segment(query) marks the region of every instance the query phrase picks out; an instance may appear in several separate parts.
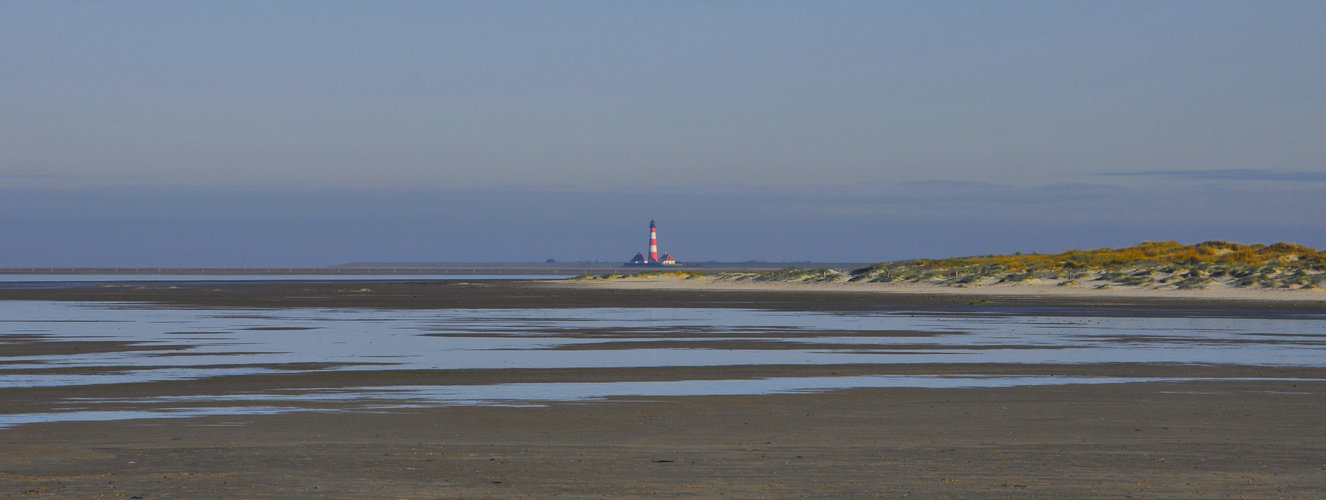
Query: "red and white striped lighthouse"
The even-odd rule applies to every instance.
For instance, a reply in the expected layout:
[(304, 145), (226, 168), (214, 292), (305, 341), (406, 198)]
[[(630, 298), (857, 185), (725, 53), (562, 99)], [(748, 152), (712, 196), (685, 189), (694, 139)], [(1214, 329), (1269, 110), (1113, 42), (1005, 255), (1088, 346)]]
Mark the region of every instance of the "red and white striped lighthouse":
[(656, 231), (655, 221), (651, 219), (650, 226), (650, 235), (649, 258), (648, 262), (652, 264), (658, 263), (658, 255)]

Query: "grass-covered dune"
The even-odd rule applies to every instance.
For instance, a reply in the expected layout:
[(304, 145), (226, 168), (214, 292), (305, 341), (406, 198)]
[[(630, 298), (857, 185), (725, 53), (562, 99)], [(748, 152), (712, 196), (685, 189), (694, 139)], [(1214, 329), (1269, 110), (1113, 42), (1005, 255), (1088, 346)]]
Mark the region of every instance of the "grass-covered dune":
[(935, 260), (925, 259), (886, 262), (851, 271), (848, 281), (929, 283), (960, 286), (965, 285), (1054, 280), (1063, 286), (1095, 281), (1098, 286), (1135, 286), (1184, 289), (1201, 288), (1217, 282), (1238, 287), (1319, 288), (1326, 279), (1326, 251), (1289, 243), (1246, 245), (1220, 241), (1210, 241), (1193, 245), (1185, 245), (1172, 241), (1144, 243), (1130, 247), (1114, 249), (1072, 250), (1056, 254), (1023, 254), (952, 258)]
[[(912, 283), (962, 287), (1004, 284), (1033, 283), (1101, 288), (1120, 286), (1159, 289), (1201, 289), (1217, 283), (1223, 286), (1289, 289), (1320, 289), (1326, 281), (1326, 251), (1289, 243), (1247, 245), (1220, 241), (1210, 241), (1193, 245), (1166, 241), (1144, 243), (1130, 247), (1113, 249), (1071, 250), (1055, 254), (1020, 254), (891, 261), (851, 270), (789, 268), (776, 271), (717, 273), (712, 278), (735, 281)], [(583, 279), (610, 279), (624, 277), (672, 276), (688, 278), (701, 277), (704, 273), (671, 271), (649, 273), (608, 275)]]

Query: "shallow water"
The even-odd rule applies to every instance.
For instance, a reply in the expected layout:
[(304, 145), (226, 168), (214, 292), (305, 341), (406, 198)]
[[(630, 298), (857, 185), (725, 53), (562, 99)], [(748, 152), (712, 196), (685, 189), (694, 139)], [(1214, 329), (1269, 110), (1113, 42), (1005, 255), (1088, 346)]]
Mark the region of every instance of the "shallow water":
[[(1131, 362), (1310, 367), (1326, 367), (1326, 318), (1316, 316), (1272, 318), (1070, 316), (992, 309), (980, 313), (927, 311), (827, 313), (726, 309), (631, 309), (627, 308), (476, 310), (287, 309), (283, 310), (163, 308), (136, 304), (0, 301), (0, 388), (139, 383), (239, 375), (325, 371), (595, 368), (932, 363), (992, 363), (1055, 364)], [(127, 401), (81, 400), (61, 412), (3, 416), (0, 426), (49, 420), (138, 418), (144, 412), (164, 418), (207, 414), (279, 412), (321, 401), (389, 407), (461, 404), (520, 404), (626, 396), (745, 394), (830, 390), (857, 387), (974, 387), (1133, 382), (1142, 380), (1089, 377), (847, 376), (729, 380), (385, 387), (292, 391)], [(10, 346), (49, 342), (108, 342), (132, 343), (111, 351), (53, 355), (16, 355)], [(126, 404), (153, 408), (122, 408)]]
[[(381, 411), (442, 406), (542, 406), (551, 402), (599, 401), (637, 397), (702, 396), (805, 393), (854, 388), (988, 388), (1080, 384), (1107, 384), (1137, 382), (1177, 382), (1199, 380), (1188, 378), (1154, 378), (1027, 376), (904, 376), (875, 375), (835, 377), (782, 377), (758, 379), (580, 383), (534, 383), (452, 386), (405, 386), (275, 391), (221, 396), (175, 396), (127, 400), (107, 399), (69, 400), (63, 411), (54, 412), (0, 415), (0, 429), (23, 424), (59, 421), (99, 421), (232, 415), (266, 415), (295, 412)], [(151, 409), (95, 410), (88, 407), (151, 406)], [(334, 408), (320, 407), (328, 403), (336, 403)], [(1291, 381), (1300, 379), (1273, 379)]]
[(0, 288), (60, 288), (85, 287), (90, 285), (113, 286), (128, 284), (138, 285), (148, 283), (203, 285), (210, 282), (223, 283), (248, 281), (267, 282), (369, 281), (373, 282), (392, 281), (450, 280), (556, 280), (569, 278), (573, 275), (486, 274), (277, 274), (273, 275), (257, 274), (0, 274)]

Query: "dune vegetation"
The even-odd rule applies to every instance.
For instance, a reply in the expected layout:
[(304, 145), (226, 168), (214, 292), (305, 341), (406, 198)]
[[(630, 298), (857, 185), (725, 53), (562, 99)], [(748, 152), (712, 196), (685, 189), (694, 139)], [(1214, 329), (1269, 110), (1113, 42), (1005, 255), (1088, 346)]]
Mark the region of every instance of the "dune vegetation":
[(692, 271), (660, 270), (656, 271), (649, 271), (622, 273), (611, 273), (600, 275), (596, 275), (586, 274), (574, 277), (569, 279), (577, 281), (613, 280), (624, 278), (654, 278), (665, 277), (690, 279), (709, 276), (708, 273)]
[(815, 283), (848, 281), (852, 277), (849, 273), (836, 269), (805, 269), (792, 267), (771, 271), (733, 272), (719, 273), (715, 275), (718, 279), (738, 281), (781, 282)]
[(817, 283), (845, 282), (930, 284), (960, 287), (1006, 284), (1038, 283), (1069, 287), (1140, 287), (1156, 289), (1202, 289), (1213, 284), (1236, 287), (1288, 289), (1321, 289), (1326, 281), (1326, 252), (1291, 243), (1257, 244), (1248, 245), (1221, 241), (1211, 241), (1186, 246), (1174, 241), (1161, 241), (1114, 249), (1070, 250), (1055, 254), (1033, 254), (992, 255), (938, 259), (918, 259), (884, 262), (852, 270), (787, 268), (774, 271), (729, 272), (709, 274), (691, 271), (665, 271), (585, 276), (580, 279), (611, 279), (629, 277), (708, 277), (732, 281)]
[(1326, 251), (1289, 243), (1247, 245), (1220, 241), (1210, 241), (1187, 246), (1173, 241), (1150, 242), (1119, 249), (1071, 250), (1055, 254), (1022, 254), (895, 261), (880, 263), (851, 271), (846, 281), (888, 283), (921, 283), (963, 286), (1029, 282), (1049, 282), (1062, 286), (1089, 285), (1097, 288), (1115, 286), (1185, 289), (1200, 289), (1215, 283), (1238, 287), (1291, 288), (1320, 288), (1326, 279)]

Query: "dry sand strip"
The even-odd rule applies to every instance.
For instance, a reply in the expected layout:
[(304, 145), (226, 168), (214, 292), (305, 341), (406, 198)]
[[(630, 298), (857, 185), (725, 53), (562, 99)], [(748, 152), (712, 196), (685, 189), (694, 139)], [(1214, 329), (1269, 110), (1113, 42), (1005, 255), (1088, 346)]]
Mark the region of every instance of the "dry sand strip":
[(819, 394), (621, 399), (607, 402), (554, 404), (546, 407), (456, 407), (365, 413), (320, 413), (25, 425), (0, 431), (0, 491), (5, 497), (236, 498), (761, 498), (939, 498), (1321, 498), (1326, 495), (1326, 382), (1211, 381), (990, 389), (857, 389)]
[(1204, 289), (1161, 289), (1138, 286), (1073, 284), (1068, 286), (1037, 280), (1023, 282), (964, 286), (906, 283), (832, 282), (788, 282), (720, 279), (709, 277), (661, 276), (564, 281), (565, 286), (628, 290), (669, 290), (755, 292), (808, 292), (886, 294), (896, 296), (927, 296), (1033, 298), (1056, 300), (1134, 300), (1157, 299), (1164, 300), (1280, 302), (1326, 302), (1326, 289), (1288, 289), (1230, 286), (1223, 283), (1211, 283)]
[(687, 307), (698, 308), (740, 308), (802, 311), (832, 311), (986, 307), (990, 306), (1065, 307), (1089, 307), (1108, 315), (1112, 306), (1125, 308), (1128, 314), (1171, 315), (1180, 310), (1188, 312), (1217, 311), (1221, 314), (1258, 316), (1293, 311), (1312, 313), (1326, 311), (1326, 292), (1311, 290), (1277, 291), (1234, 289), (1221, 291), (1105, 290), (1078, 290), (1020, 285), (962, 288), (934, 286), (867, 284), (800, 284), (733, 282), (704, 279), (659, 278), (598, 281), (530, 280), (367, 282), (289, 282), (137, 283), (121, 285), (60, 288), (0, 288), (0, 300), (37, 300), (149, 302), (186, 307), (241, 307), (274, 308), (297, 307), (411, 309), (570, 308), (599, 307), (647, 308)]

